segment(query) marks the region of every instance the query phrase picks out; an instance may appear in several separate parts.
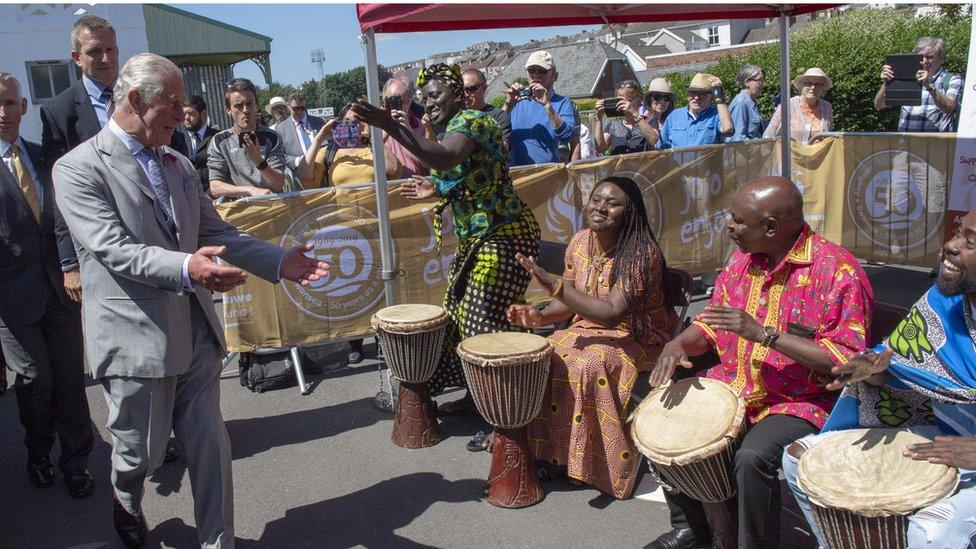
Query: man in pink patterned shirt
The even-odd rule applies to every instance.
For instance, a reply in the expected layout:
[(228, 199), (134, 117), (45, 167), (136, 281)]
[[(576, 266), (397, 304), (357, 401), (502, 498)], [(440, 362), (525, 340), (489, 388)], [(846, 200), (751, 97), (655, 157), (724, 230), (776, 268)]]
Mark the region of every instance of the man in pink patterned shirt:
[[(702, 375), (727, 383), (746, 400), (747, 432), (733, 460), (738, 495), (718, 508), (727, 509), (730, 521), (738, 513), (738, 547), (777, 547), (779, 543), (779, 498), (778, 471), (784, 447), (800, 436), (820, 431), (838, 395), (824, 387), (831, 380), (830, 369), (865, 349), (874, 297), (868, 278), (856, 259), (846, 250), (814, 233), (803, 219), (801, 194), (789, 179), (768, 176), (743, 185), (733, 196), (726, 228), (738, 248), (718, 277), (710, 304), (683, 333), (664, 347), (650, 381), (656, 387), (671, 378), (677, 365), (690, 368), (689, 356), (698, 356), (714, 348), (721, 361)], [(674, 530), (660, 537), (651, 547), (677, 548), (695, 546), (706, 531), (702, 504), (680, 494), (667, 492)], [(735, 546), (735, 521), (722, 525), (715, 507), (708, 509), (715, 538), (716, 546)]]

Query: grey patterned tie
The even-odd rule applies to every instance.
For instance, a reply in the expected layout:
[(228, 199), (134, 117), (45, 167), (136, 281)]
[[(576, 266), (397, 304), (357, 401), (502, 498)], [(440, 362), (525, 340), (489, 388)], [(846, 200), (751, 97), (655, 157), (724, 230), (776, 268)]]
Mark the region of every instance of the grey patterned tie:
[(174, 215), (170, 198), (171, 198), (159, 160), (158, 155), (154, 150), (147, 147), (141, 150), (148, 160), (147, 165), (148, 176), (155, 196), (159, 205), (163, 212), (169, 229), (174, 236), (178, 235), (174, 219)]

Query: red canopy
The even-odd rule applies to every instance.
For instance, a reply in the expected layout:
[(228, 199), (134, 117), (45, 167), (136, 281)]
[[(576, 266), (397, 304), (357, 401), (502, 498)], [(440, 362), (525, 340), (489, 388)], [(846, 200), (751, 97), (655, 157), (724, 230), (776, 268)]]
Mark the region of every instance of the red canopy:
[(362, 32), (371, 29), (377, 33), (464, 30), (476, 29), (628, 23), (689, 20), (759, 18), (773, 18), (782, 15), (797, 15), (831, 8), (840, 4), (802, 4), (714, 3), (680, 4), (656, 3), (622, 4), (356, 4), (357, 14)]

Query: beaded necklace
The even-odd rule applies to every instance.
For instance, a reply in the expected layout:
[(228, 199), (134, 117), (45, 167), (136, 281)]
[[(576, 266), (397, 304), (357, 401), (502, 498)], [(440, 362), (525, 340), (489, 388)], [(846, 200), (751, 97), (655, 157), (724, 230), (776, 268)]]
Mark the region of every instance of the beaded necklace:
[(597, 256), (592, 232), (589, 233), (587, 246), (588, 250), (588, 268), (585, 286), (585, 293), (590, 294), (592, 290), (598, 288), (598, 284), (602, 282), (602, 273), (606, 264), (613, 258), (609, 256), (615, 251), (616, 243), (614, 244)]

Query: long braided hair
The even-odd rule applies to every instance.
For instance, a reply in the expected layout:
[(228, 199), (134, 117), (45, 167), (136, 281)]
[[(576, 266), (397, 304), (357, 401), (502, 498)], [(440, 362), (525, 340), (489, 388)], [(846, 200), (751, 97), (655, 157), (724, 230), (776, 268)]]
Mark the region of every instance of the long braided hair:
[[(634, 335), (638, 338), (646, 337), (653, 327), (644, 313), (651, 293), (659, 288), (665, 297), (665, 305), (671, 307), (680, 302), (677, 289), (667, 283), (667, 266), (663, 253), (649, 224), (646, 210), (641, 192), (637, 184), (628, 177), (612, 176), (603, 179), (594, 186), (593, 193), (603, 184), (610, 183), (621, 189), (627, 197), (627, 204), (615, 247), (613, 264), (610, 275), (610, 288), (619, 282), (623, 288), (627, 288), (628, 307), (631, 312), (631, 324)], [(651, 285), (653, 272), (653, 261), (647, 250), (655, 248), (661, 257), (662, 267), (657, 289)], [(631, 290), (635, 288), (642, 288), (640, 294)]]

